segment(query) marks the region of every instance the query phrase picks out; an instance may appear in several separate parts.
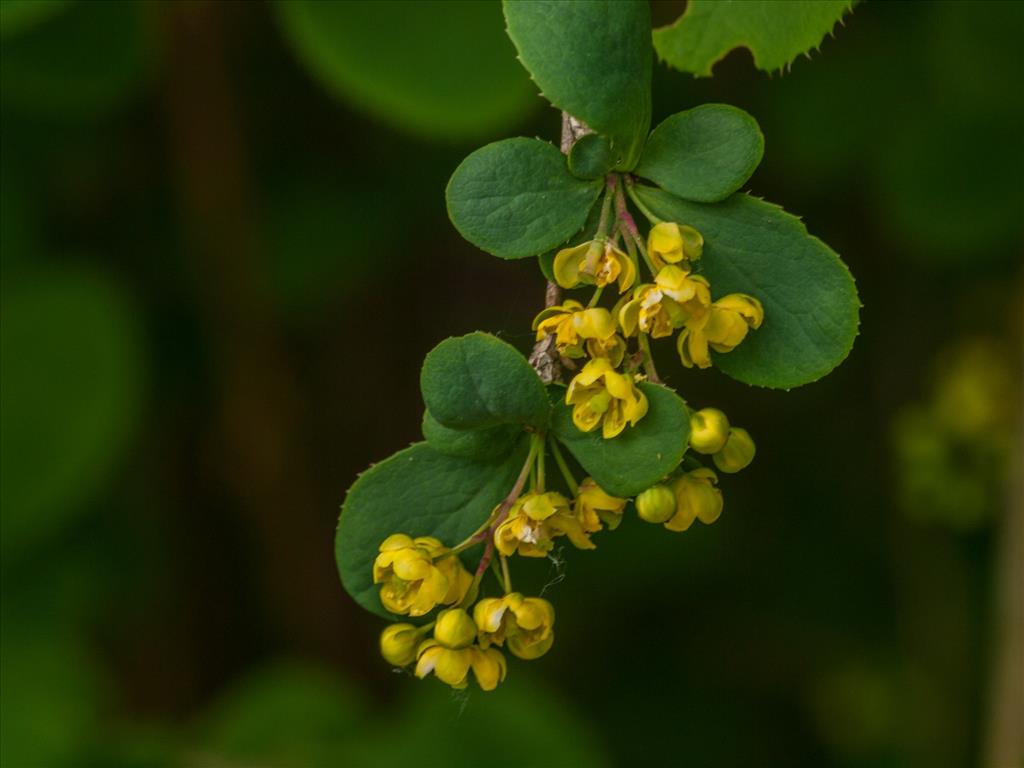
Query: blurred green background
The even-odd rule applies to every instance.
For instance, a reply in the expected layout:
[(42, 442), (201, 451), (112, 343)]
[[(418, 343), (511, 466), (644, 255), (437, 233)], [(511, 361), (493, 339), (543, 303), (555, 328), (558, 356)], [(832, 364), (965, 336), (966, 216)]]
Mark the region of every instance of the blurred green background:
[[(494, 694), (462, 693), (393, 673), (376, 653), (381, 624), (342, 592), (331, 557), (338, 506), (358, 471), (419, 437), (418, 369), (424, 353), (443, 337), (482, 328), (527, 349), (545, 286), (534, 261), (504, 263), (475, 251), (447, 223), (442, 189), (459, 159), (484, 142), (522, 133), (557, 140), (561, 117), (540, 99), (515, 60), (496, 2), (111, 2), (3, 0), (0, 4), (0, 340), (2, 344), (0, 761), (4, 767), (181, 766), (288, 768), (365, 765), (1011, 767), (1024, 730), (1024, 492), (1020, 489), (1022, 222), (1024, 218), (1024, 4), (1009, 2), (867, 2), (783, 78), (756, 72), (746, 51), (732, 53), (706, 81), (656, 67), (654, 120), (705, 101), (726, 101), (751, 111), (766, 133), (766, 157), (749, 188), (799, 215), (852, 266), (864, 305), (861, 335), (848, 362), (821, 382), (789, 393), (745, 388), (717, 373), (684, 371), (667, 351), (657, 366), (692, 404), (721, 406), (759, 441), (752, 469), (722, 482), (727, 505), (720, 522), (676, 535), (630, 518), (593, 553), (569, 551), (563, 565), (539, 562), (529, 577), (558, 608), (558, 643), (540, 662), (512, 662), (508, 681)], [(656, 24), (674, 20), (683, 3), (655, 3)]]

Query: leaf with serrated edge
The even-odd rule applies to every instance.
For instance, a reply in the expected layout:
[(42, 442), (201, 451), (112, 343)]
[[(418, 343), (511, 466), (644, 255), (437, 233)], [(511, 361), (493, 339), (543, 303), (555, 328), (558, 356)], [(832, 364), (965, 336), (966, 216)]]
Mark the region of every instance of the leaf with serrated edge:
[(638, 385), (648, 399), (649, 411), (635, 426), (628, 427), (614, 439), (604, 439), (599, 429), (585, 434), (577, 428), (571, 418), (572, 407), (564, 405), (564, 388), (552, 388), (552, 398), (559, 397), (552, 418), (552, 433), (607, 493), (624, 498), (634, 496), (661, 480), (679, 464), (687, 448), (689, 433), (689, 417), (684, 401), (673, 391), (661, 385), (643, 382)]
[(335, 544), (336, 562), (344, 588), (363, 607), (385, 618), (394, 618), (379, 602), (379, 586), (372, 582), (372, 565), (381, 542), (389, 535), (400, 532), (413, 536), (434, 536), (451, 547), (473, 533), (511, 489), (526, 457), (525, 439), (505, 461), (489, 463), (444, 455), (424, 443), (418, 443), (375, 465), (361, 475), (349, 490), (340, 515)]
[(738, 347), (727, 354), (712, 353), (714, 365), (730, 376), (748, 384), (787, 389), (815, 381), (834, 369), (849, 353), (858, 330), (860, 304), (852, 275), (836, 253), (820, 240), (810, 235), (802, 222), (779, 207), (741, 193), (715, 205), (687, 202), (656, 188), (636, 186), (638, 198), (659, 218), (695, 227), (704, 237), (703, 255), (698, 264), (702, 273), (709, 279), (714, 299), (733, 292), (752, 294), (762, 302), (766, 314), (762, 327), (751, 331)]
[(652, 131), (635, 173), (654, 182), (664, 189), (682, 198), (699, 202), (716, 202), (724, 199), (737, 190), (747, 181), (761, 160), (764, 148), (764, 138), (755, 119), (743, 110), (725, 104), (706, 104), (668, 117)]
[(421, 390), (426, 407), (440, 424), (455, 429), (485, 428), (503, 424), (526, 425), (541, 429), (547, 426), (550, 410), (543, 384), (534, 369), (514, 347), (490, 334), (475, 332), (461, 337), (445, 339), (426, 355), (421, 372)]
[(576, 178), (568, 170), (565, 157), (552, 145), (537, 139), (515, 138), (489, 144), (469, 155), (453, 173), (446, 190), (449, 217), (462, 236), (481, 249), (501, 258), (512, 259), (534, 256), (562, 244), (582, 227), (603, 185), (601, 179), (587, 180)]
[(508, 33), (519, 52), (519, 58), (540, 88), (543, 96), (556, 107), (585, 122), (590, 128), (610, 138), (616, 157), (615, 168), (630, 171), (637, 161), (650, 125), (652, 56), (650, 13), (647, 0), (505, 0), (504, 5)]
[(823, 39), (852, 7), (854, 0), (690, 0), (683, 15), (671, 25), (653, 30), (654, 46), (660, 58), (674, 68), (700, 76), (710, 76), (714, 65), (735, 48), (744, 47), (749, 49), (758, 68), (767, 72), (777, 71), (790, 64), (799, 55), (818, 47)]

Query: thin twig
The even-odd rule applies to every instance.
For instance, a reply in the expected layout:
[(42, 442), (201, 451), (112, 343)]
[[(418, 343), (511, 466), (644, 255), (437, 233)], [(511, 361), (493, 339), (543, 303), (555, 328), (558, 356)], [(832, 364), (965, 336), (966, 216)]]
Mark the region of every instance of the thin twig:
[[(536, 342), (528, 360), (545, 384), (557, 381), (561, 374), (561, 360), (555, 344), (555, 335), (549, 334), (542, 339)], [(575, 142), (582, 136), (592, 131), (583, 123), (563, 111), (562, 116), (561, 151), (567, 155)], [(562, 292), (560, 286), (548, 280), (545, 293), (545, 308), (556, 306), (561, 302)]]

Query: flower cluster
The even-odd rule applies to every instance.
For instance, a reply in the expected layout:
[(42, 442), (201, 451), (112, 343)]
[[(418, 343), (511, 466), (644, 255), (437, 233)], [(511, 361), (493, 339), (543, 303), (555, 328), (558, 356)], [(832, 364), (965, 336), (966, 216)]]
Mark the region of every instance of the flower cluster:
[[(628, 500), (608, 495), (590, 476), (577, 484), (557, 448), (552, 447), (573, 497), (543, 489), (544, 455), (540, 441), (536, 439), (519, 480), (507, 499), (497, 506), (478, 531), (451, 549), (434, 538), (393, 534), (381, 543), (373, 568), (374, 582), (380, 584), (380, 600), (388, 610), (399, 615), (420, 616), (442, 605), (434, 621), (419, 627), (408, 622), (389, 625), (380, 637), (381, 656), (396, 667), (411, 667), (418, 678), (431, 675), (456, 688), (466, 687), (471, 674), (481, 689), (492, 690), (506, 675), (506, 663), (501, 648), (526, 661), (543, 656), (554, 644), (554, 607), (546, 600), (512, 591), (508, 559), (516, 555), (529, 558), (549, 556), (556, 539), (563, 537), (578, 549), (594, 549), (591, 536), (604, 528), (615, 529), (620, 523)], [(479, 544), (486, 548), (473, 578), (459, 559), (459, 553)], [(480, 597), (482, 578), (491, 564), (504, 594)], [(533, 487), (524, 491), (526, 477), (533, 475)], [(492, 559), (496, 553), (501, 567)]]
[[(705, 368), (712, 366), (711, 352), (728, 353), (743, 341), (750, 330), (760, 328), (765, 314), (759, 299), (746, 294), (734, 293), (713, 299), (711, 283), (694, 269), (704, 250), (704, 237), (692, 226), (657, 220), (647, 212), (653, 223), (645, 242), (640, 236), (619, 191), (610, 185), (595, 239), (557, 252), (552, 265), (553, 277), (562, 288), (595, 287), (589, 306), (573, 300), (543, 310), (532, 323), (539, 342), (551, 335), (566, 367), (575, 367), (575, 359), (590, 358), (571, 381), (564, 400), (573, 407), (573, 419), (579, 429), (589, 432), (600, 428), (605, 439), (613, 438), (638, 422), (648, 411), (647, 399), (635, 383), (644, 378), (659, 381), (650, 352), (650, 340), (676, 335), (676, 348), (683, 366)], [(605, 288), (614, 284), (622, 296), (611, 310), (597, 305)], [(619, 212), (612, 234), (606, 234), (608, 213), (614, 195)], [(651, 282), (638, 283), (641, 257), (651, 274)], [(629, 355), (629, 340), (636, 339), (637, 351)], [(627, 250), (617, 247), (621, 237)]]
[[(532, 429), (529, 454), (512, 489), (474, 533), (449, 547), (437, 539), (394, 533), (381, 543), (372, 570), (382, 606), (395, 615), (433, 619), (424, 624), (400, 623), (389, 625), (380, 636), (380, 653), (392, 665), (410, 669), (419, 679), (432, 675), (454, 688), (466, 688), (471, 676), (482, 690), (492, 690), (507, 676), (505, 651), (523, 660), (535, 660), (548, 652), (554, 641), (554, 607), (545, 599), (512, 590), (510, 561), (552, 557), (560, 539), (581, 550), (595, 549), (594, 534), (619, 527), (631, 500), (610, 495), (589, 475), (579, 482), (555, 439)], [(564, 368), (575, 371), (563, 395), (577, 429), (613, 441), (647, 416), (651, 406), (640, 382), (659, 381), (651, 356), (650, 340), (673, 337), (683, 366), (705, 368), (712, 364), (711, 352), (728, 353), (763, 323), (764, 311), (758, 299), (741, 293), (713, 298), (712, 285), (693, 268), (703, 255), (704, 239), (694, 227), (654, 220), (646, 240), (641, 239), (615, 179), (610, 179), (594, 239), (557, 252), (552, 265), (553, 276), (563, 288), (593, 287), (588, 305), (571, 298), (539, 312), (532, 325), (538, 342), (553, 345)], [(710, 525), (722, 515), (723, 501), (717, 474), (738, 472), (752, 461), (755, 449), (751, 436), (714, 407), (689, 412), (689, 452), (666, 476), (631, 499), (639, 519), (676, 532), (688, 531), (696, 519)], [(545, 460), (550, 449), (565, 487), (556, 491), (546, 483)], [(472, 576), (461, 560), (476, 546), (484, 547)], [(604, 289), (615, 286), (619, 297), (611, 309), (599, 305)], [(641, 258), (651, 274), (651, 282), (641, 282)], [(614, 227), (609, 231), (608, 215), (614, 200), (616, 211)], [(483, 578), (493, 572), (499, 594)]]

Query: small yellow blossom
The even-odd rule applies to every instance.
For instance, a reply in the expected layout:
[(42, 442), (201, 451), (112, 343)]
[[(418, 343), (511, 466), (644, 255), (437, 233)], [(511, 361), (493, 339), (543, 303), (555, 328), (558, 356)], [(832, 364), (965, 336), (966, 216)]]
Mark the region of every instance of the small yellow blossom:
[(474, 608), (474, 617), (479, 633), (481, 647), (486, 649), (491, 644), (502, 645), (507, 641), (507, 648), (520, 659), (533, 660), (545, 654), (553, 643), (554, 608), (549, 602), (541, 598), (525, 598), (519, 593), (511, 593), (501, 598), (488, 598), (480, 600)]
[(593, 240), (580, 245), (560, 250), (555, 257), (552, 270), (558, 284), (564, 288), (573, 288), (582, 283), (595, 285), (600, 287), (617, 282), (621, 293), (629, 289), (636, 280), (636, 267), (632, 259), (624, 252), (606, 240)]
[(669, 222), (661, 222), (651, 228), (648, 238), (648, 254), (657, 269), (661, 269), (667, 263), (674, 264), (683, 261), (696, 261), (701, 257), (704, 243), (702, 235), (692, 227)]
[(495, 546), (501, 554), (508, 556), (516, 553), (529, 557), (545, 557), (552, 548), (554, 538), (565, 534), (577, 549), (594, 549), (593, 544), (569, 508), (569, 501), (557, 492), (531, 492), (519, 497), (510, 510), (508, 518), (494, 532)]
[(718, 478), (711, 469), (701, 468), (686, 473), (678, 478), (672, 485), (676, 500), (676, 512), (665, 524), (666, 528), (673, 531), (686, 531), (696, 518), (707, 524), (711, 524), (720, 516), (723, 506), (721, 491), (715, 487)]
[(689, 442), (691, 447), (696, 451), (703, 454), (714, 454), (718, 452), (724, 447), (729, 436), (730, 425), (726, 414), (719, 409), (711, 408), (705, 408), (690, 414), (690, 433)]
[(714, 454), (713, 461), (720, 471), (728, 473), (738, 472), (750, 464), (754, 457), (756, 450), (755, 444), (747, 431), (741, 428), (733, 427), (730, 431), (726, 442), (722, 449)]
[(565, 404), (574, 406), (572, 416), (574, 424), (582, 431), (589, 432), (601, 425), (603, 437), (607, 439), (613, 438), (622, 432), (627, 424), (634, 425), (648, 412), (648, 402), (646, 396), (638, 389), (630, 377), (615, 370), (608, 359), (597, 358), (589, 361), (571, 381), (566, 394)]
[(611, 496), (602, 489), (598, 485), (591, 477), (587, 477), (579, 486), (577, 494), (574, 500), (574, 512), (584, 531), (590, 533), (600, 531), (603, 524), (608, 526), (609, 530), (614, 530), (620, 524), (627, 500)]
[(763, 322), (764, 312), (762, 305), (756, 298), (743, 294), (731, 294), (713, 302), (707, 312), (692, 317), (686, 321), (677, 341), (677, 348), (684, 366), (706, 368), (711, 366), (709, 348), (722, 353), (731, 351), (742, 342), (750, 328), (758, 329)]
[(586, 340), (585, 348), (588, 355), (593, 358), (603, 358), (607, 359), (613, 368), (617, 368), (621, 363), (625, 355), (626, 349), (626, 342), (619, 334), (614, 334), (607, 339), (603, 339), (591, 338)]
[(540, 341), (554, 333), (556, 345), (560, 353), (572, 357), (583, 357), (583, 343), (597, 342), (598, 343), (613, 342), (616, 329), (615, 320), (607, 309), (599, 307), (587, 308), (577, 301), (567, 300), (564, 304), (548, 308), (537, 315), (533, 322), (533, 328), (536, 332), (536, 340)]
[(455, 556), (444, 556), (445, 547), (434, 537), (421, 537), (414, 539), (404, 534), (393, 534), (382, 543), (373, 566), (373, 582), (381, 585), (380, 599), (385, 608), (395, 614), (422, 616), (439, 604), (452, 604), (462, 599), (473, 579)]
[(381, 654), (386, 661), (398, 667), (404, 667), (416, 660), (421, 632), (419, 628), (411, 624), (401, 623), (390, 625), (383, 630), (380, 639), (380, 648)]
[(706, 279), (674, 265), (668, 265), (661, 269), (655, 279), (655, 283), (638, 286), (634, 291), (632, 300), (620, 304), (617, 318), (626, 337), (636, 334), (637, 330), (657, 338), (671, 335), (675, 329), (683, 326), (691, 317), (704, 315), (710, 303), (710, 288)]
[(646, 522), (658, 524), (664, 523), (674, 516), (677, 504), (675, 495), (672, 489), (663, 484), (657, 484), (642, 492), (636, 497), (635, 504), (638, 516)]
[(493, 690), (506, 675), (506, 664), (503, 655), (494, 648), (483, 649), (471, 643), (476, 633), (476, 626), (469, 614), (462, 609), (450, 609), (439, 614), (433, 637), (422, 642), (419, 647), (415, 675), (421, 679), (432, 673), (439, 679), (457, 689), (466, 688), (471, 669), (481, 689), (488, 691)]

